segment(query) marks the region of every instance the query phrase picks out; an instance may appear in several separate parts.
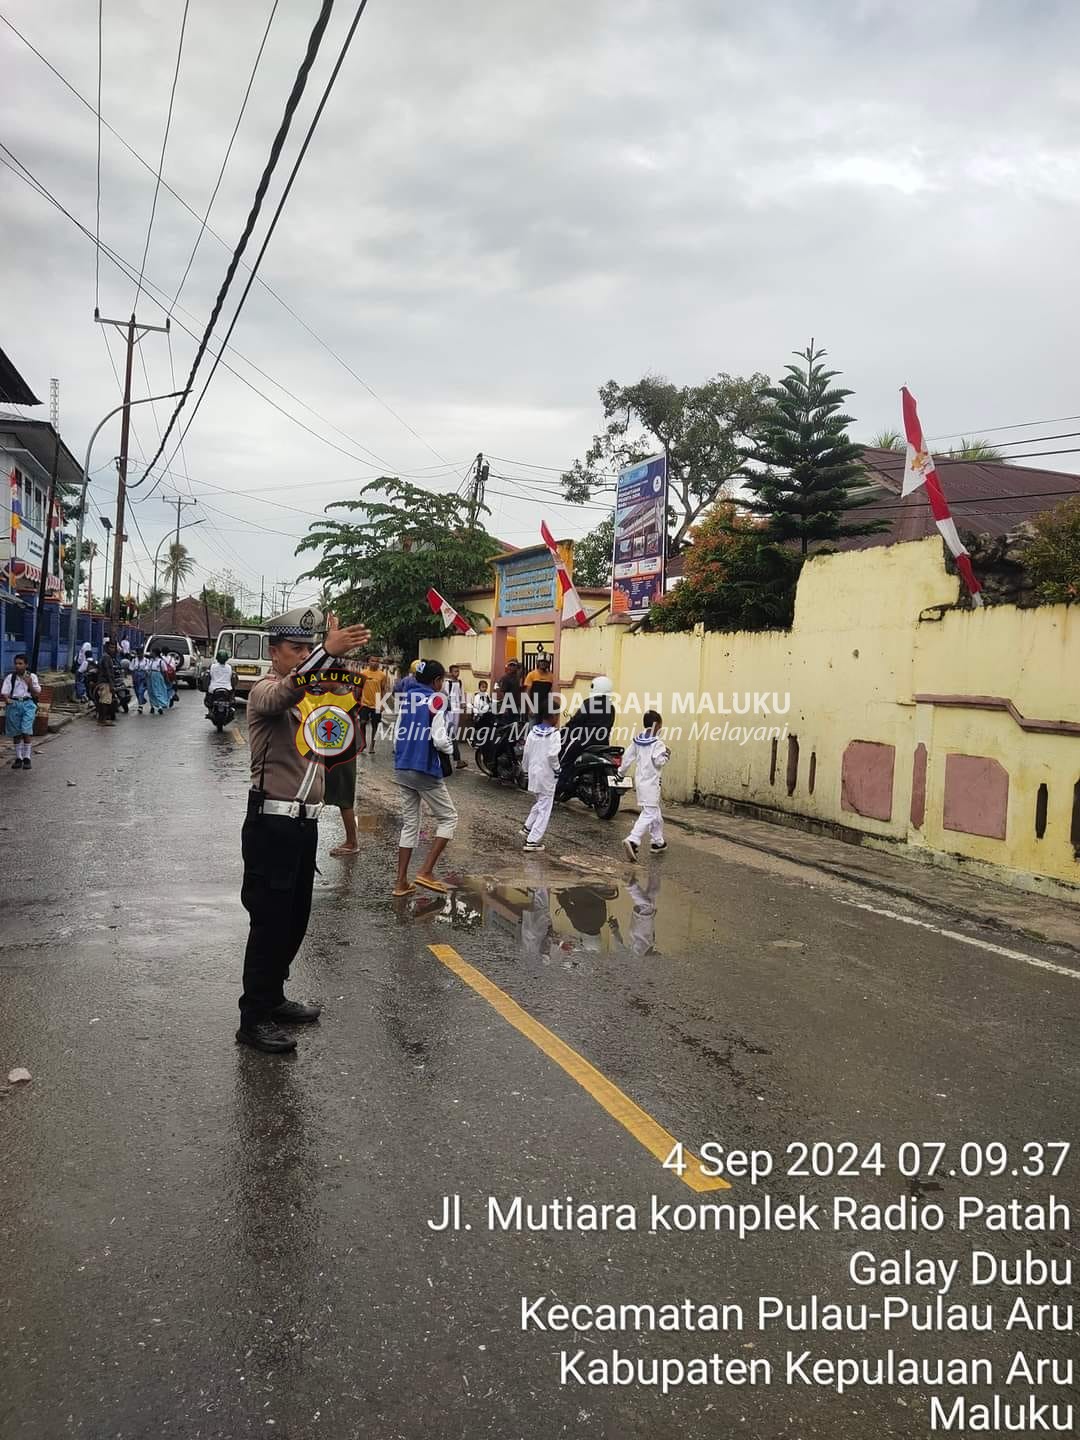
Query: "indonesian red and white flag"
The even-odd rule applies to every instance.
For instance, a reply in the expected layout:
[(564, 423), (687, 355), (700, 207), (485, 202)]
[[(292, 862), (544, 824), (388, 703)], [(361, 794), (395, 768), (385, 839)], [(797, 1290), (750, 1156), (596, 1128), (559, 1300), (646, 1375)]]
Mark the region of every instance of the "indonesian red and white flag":
[(559, 604), (561, 611), (561, 621), (564, 626), (572, 621), (579, 626), (588, 625), (588, 619), (576, 590), (560, 554), (556, 543), (546, 523), (541, 522), (541, 535), (555, 562)]
[(446, 599), (434, 588), (429, 588), (427, 592), (427, 599), (433, 613), (440, 615), (446, 628), (455, 630), (459, 633), (466, 636), (475, 636), (477, 633)]
[(981, 586), (975, 576), (969, 554), (961, 541), (941, 486), (933, 456), (926, 449), (915, 400), (906, 387), (902, 387), (902, 408), (907, 447), (902, 493), (905, 497), (924, 485), (935, 524), (956, 561), (957, 567), (976, 605), (980, 607), (983, 603), (980, 593)]

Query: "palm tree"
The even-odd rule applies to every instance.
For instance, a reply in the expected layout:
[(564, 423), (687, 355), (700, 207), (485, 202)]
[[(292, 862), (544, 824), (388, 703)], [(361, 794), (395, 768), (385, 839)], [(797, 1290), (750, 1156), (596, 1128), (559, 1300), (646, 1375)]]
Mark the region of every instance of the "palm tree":
[(979, 437), (961, 437), (958, 444), (950, 448), (948, 453), (951, 458), (975, 461), (991, 461), (1006, 462), (1007, 458), (1000, 449), (994, 446), (991, 442)]
[(143, 612), (153, 615), (163, 606), (167, 597), (165, 590), (159, 587), (151, 586), (141, 603), (140, 608)]
[(874, 436), (870, 443), (871, 447), (900, 452), (904, 451), (906, 447), (904, 438), (898, 431), (886, 429)]
[(186, 546), (178, 542), (172, 542), (168, 548), (166, 561), (163, 566), (163, 578), (175, 596), (179, 583), (190, 578), (195, 568), (195, 564)]

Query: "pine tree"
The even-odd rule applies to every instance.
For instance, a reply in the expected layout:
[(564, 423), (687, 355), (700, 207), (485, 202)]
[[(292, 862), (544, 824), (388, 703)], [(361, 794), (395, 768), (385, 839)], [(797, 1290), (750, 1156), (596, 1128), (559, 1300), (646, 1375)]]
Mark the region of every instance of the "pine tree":
[(765, 392), (770, 407), (758, 430), (756, 444), (745, 452), (745, 459), (758, 468), (746, 471), (744, 506), (767, 519), (767, 538), (780, 545), (798, 541), (805, 556), (811, 542), (877, 533), (888, 527), (885, 519), (844, 524), (844, 513), (873, 501), (872, 493), (859, 498), (854, 492), (866, 484), (860, 446), (849, 439), (847, 429), (854, 419), (843, 412), (843, 403), (853, 391), (830, 385), (840, 372), (826, 369), (822, 362), (827, 352), (814, 347), (813, 339), (805, 351), (795, 353), (806, 365), (788, 365), (786, 377)]

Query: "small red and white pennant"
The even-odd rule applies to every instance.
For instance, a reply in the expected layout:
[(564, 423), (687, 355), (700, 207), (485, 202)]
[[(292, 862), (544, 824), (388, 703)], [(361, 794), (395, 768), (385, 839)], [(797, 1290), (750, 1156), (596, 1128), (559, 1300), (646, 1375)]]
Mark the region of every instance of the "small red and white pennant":
[(914, 398), (905, 386), (901, 388), (902, 406), (907, 448), (902, 497), (925, 485), (928, 502), (937, 527), (950, 551), (956, 560), (957, 567), (976, 606), (982, 606), (981, 587), (974, 574), (969, 554), (961, 541), (940, 483), (933, 457), (926, 448)]
[(564, 626), (572, 621), (579, 626), (588, 625), (588, 619), (576, 590), (560, 554), (556, 543), (546, 523), (541, 522), (541, 535), (555, 562), (558, 591), (561, 611), (561, 621)]
[(429, 588), (427, 592), (427, 600), (433, 612), (441, 616), (444, 626), (448, 629), (453, 629), (464, 636), (475, 636), (477, 633), (446, 599), (434, 588)]

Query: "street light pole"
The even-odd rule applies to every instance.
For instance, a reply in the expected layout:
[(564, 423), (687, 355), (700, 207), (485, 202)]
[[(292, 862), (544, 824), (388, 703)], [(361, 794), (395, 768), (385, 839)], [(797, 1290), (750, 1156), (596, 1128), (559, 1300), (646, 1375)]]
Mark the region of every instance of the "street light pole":
[[(88, 442), (82, 473), (79, 516), (77, 524), (74, 563), (74, 585), (69, 618), (68, 647), (69, 667), (73, 667), (77, 628), (78, 600), (78, 579), (81, 567), (82, 547), (90, 462), (93, 443), (101, 429), (114, 416), (127, 408), (123, 403), (107, 413), (94, 429)], [(129, 405), (152, 402), (178, 397), (185, 392), (171, 392), (166, 395), (130, 400)]]

